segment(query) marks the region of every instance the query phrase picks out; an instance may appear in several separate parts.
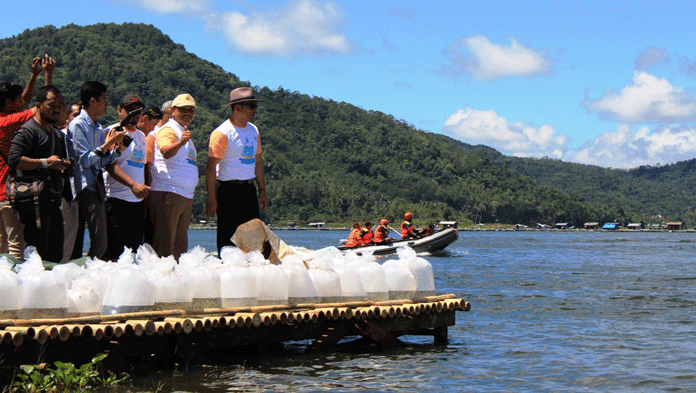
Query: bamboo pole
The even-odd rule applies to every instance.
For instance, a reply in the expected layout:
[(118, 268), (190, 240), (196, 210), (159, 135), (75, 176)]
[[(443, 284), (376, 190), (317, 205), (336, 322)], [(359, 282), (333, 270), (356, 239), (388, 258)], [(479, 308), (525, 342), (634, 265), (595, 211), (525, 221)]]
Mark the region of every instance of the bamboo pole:
[(237, 326), (241, 326), (243, 325), (249, 327), (253, 326), (258, 327), (263, 323), (261, 316), (257, 313), (240, 313), (236, 315), (242, 318), (242, 324), (239, 318), (237, 320)]
[(9, 331), (5, 330), (2, 336), (2, 342), (9, 344), (13, 344), (15, 348), (20, 347), (24, 341), (25, 337), (24, 332), (20, 331)]
[(70, 338), (72, 333), (71, 329), (66, 326), (62, 325), (64, 326), (61, 326), (58, 333), (58, 337), (61, 342), (65, 342), (66, 341)]
[(106, 332), (108, 327), (108, 325), (102, 324), (96, 324), (98, 325), (93, 325), (91, 326), (93, 330), (93, 336), (95, 340), (100, 341), (106, 336)]
[(362, 307), (368, 307), (372, 305), (372, 302), (368, 301), (354, 301), (352, 302), (345, 302), (323, 303), (312, 303), (298, 304), (297, 307), (300, 308), (328, 308), (349, 307), (353, 308)]
[(125, 325), (123, 324), (118, 324), (114, 326), (114, 336), (118, 339), (122, 337), (125, 333)]
[(10, 319), (0, 320), (0, 328), (11, 326), (29, 326), (52, 325), (85, 324), (99, 324), (104, 322), (119, 321), (123, 321), (131, 319), (158, 319), (173, 316), (183, 316), (186, 312), (182, 310), (165, 310), (161, 311), (146, 311), (127, 313), (104, 315), (85, 316), (79, 317), (40, 319)]
[[(177, 334), (181, 332), (182, 330), (185, 334), (189, 334), (193, 331), (194, 327), (193, 323), (190, 319), (182, 318), (177, 318), (169, 317), (164, 319), (166, 320), (164, 321), (168, 321), (181, 324), (181, 329)], [(175, 328), (176, 330), (176, 325)]]
[(38, 343), (42, 345), (46, 343), (49, 339), (50, 335), (43, 327), (36, 332), (36, 336), (35, 339)]
[(425, 301), (430, 302), (435, 302), (444, 300), (448, 299), (452, 299), (456, 298), (456, 294), (444, 294), (446, 295), (429, 296), (425, 297)]
[(80, 331), (81, 336), (87, 339), (92, 338), (94, 334), (94, 329), (93, 331), (92, 325), (85, 325), (81, 327), (81, 333)]

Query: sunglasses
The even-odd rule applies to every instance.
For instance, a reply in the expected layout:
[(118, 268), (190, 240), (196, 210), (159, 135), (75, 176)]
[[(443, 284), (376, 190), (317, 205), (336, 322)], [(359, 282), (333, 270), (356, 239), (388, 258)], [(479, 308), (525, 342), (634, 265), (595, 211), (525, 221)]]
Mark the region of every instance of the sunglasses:
[(249, 107), (251, 109), (257, 109), (258, 106), (256, 102), (252, 102), (248, 103), (243, 103), (242, 105)]

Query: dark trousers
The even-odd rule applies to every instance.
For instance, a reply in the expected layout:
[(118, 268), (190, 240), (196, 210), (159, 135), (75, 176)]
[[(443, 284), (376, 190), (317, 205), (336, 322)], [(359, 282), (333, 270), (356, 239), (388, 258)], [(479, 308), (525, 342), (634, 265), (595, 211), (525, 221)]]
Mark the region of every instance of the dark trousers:
[(217, 241), (218, 255), (223, 247), (229, 245), (233, 245), (231, 239), (238, 226), (250, 220), (260, 217), (259, 210), (259, 204), (255, 186), (251, 183), (237, 183), (233, 181), (217, 181), (217, 196)]
[(131, 248), (133, 252), (136, 252), (138, 247), (143, 243), (143, 237), (145, 226), (145, 201), (130, 202), (115, 198), (107, 198), (106, 203), (107, 225), (107, 248), (102, 259), (107, 260), (117, 260), (119, 256), (123, 253), (125, 247)]
[(88, 256), (92, 258), (102, 258), (107, 246), (107, 224), (105, 202), (94, 192), (88, 189), (81, 190), (76, 199), (77, 199), (81, 217), (84, 217), (90, 236), (90, 247), (88, 251)]
[(60, 210), (60, 197), (53, 198), (40, 195), (40, 208), (39, 212), (41, 229), (37, 227), (35, 208), (33, 202), (29, 201), (26, 205), (19, 209), (20, 220), (24, 225), (24, 235), (26, 246), (34, 246), (41, 257), (43, 261), (47, 261), (60, 263), (63, 257), (64, 228), (62, 214)]
[(78, 227), (76, 235), (75, 243), (71, 255), (71, 260), (80, 259), (83, 255), (84, 241), (85, 223), (85, 219), (79, 211), (78, 218)]

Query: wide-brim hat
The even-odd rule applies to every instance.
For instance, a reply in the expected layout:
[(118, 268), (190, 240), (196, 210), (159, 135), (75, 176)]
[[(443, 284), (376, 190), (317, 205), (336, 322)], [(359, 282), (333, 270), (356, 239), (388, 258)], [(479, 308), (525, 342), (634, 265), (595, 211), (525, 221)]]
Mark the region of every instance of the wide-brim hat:
[(242, 87), (234, 89), (230, 93), (230, 102), (224, 107), (229, 107), (235, 104), (245, 102), (258, 102), (259, 100), (255, 98), (253, 89), (250, 87)]

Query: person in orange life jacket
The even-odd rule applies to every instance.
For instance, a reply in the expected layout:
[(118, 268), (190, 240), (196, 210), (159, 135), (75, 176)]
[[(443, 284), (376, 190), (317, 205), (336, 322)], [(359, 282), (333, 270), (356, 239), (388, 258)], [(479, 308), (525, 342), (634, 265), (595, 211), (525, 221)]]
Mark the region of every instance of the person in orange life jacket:
[(402, 239), (414, 239), (419, 237), (419, 231), (415, 230), (412, 224), (412, 217), (413, 217), (411, 212), (407, 212), (404, 216), (404, 220), (401, 225), (401, 235)]
[(361, 229), (359, 224), (355, 223), (352, 230), (349, 235), (348, 240), (346, 244), (346, 247), (351, 248), (361, 246), (363, 245), (360, 236)]
[(374, 237), (373, 239), (374, 243), (379, 244), (388, 244), (394, 241), (394, 239), (388, 236), (389, 231), (388, 227), (389, 221), (385, 219), (381, 219), (379, 227), (378, 225), (375, 231)]
[(374, 244), (373, 238), (372, 225), (370, 222), (366, 222), (364, 227), (360, 230), (360, 239), (363, 245)]

